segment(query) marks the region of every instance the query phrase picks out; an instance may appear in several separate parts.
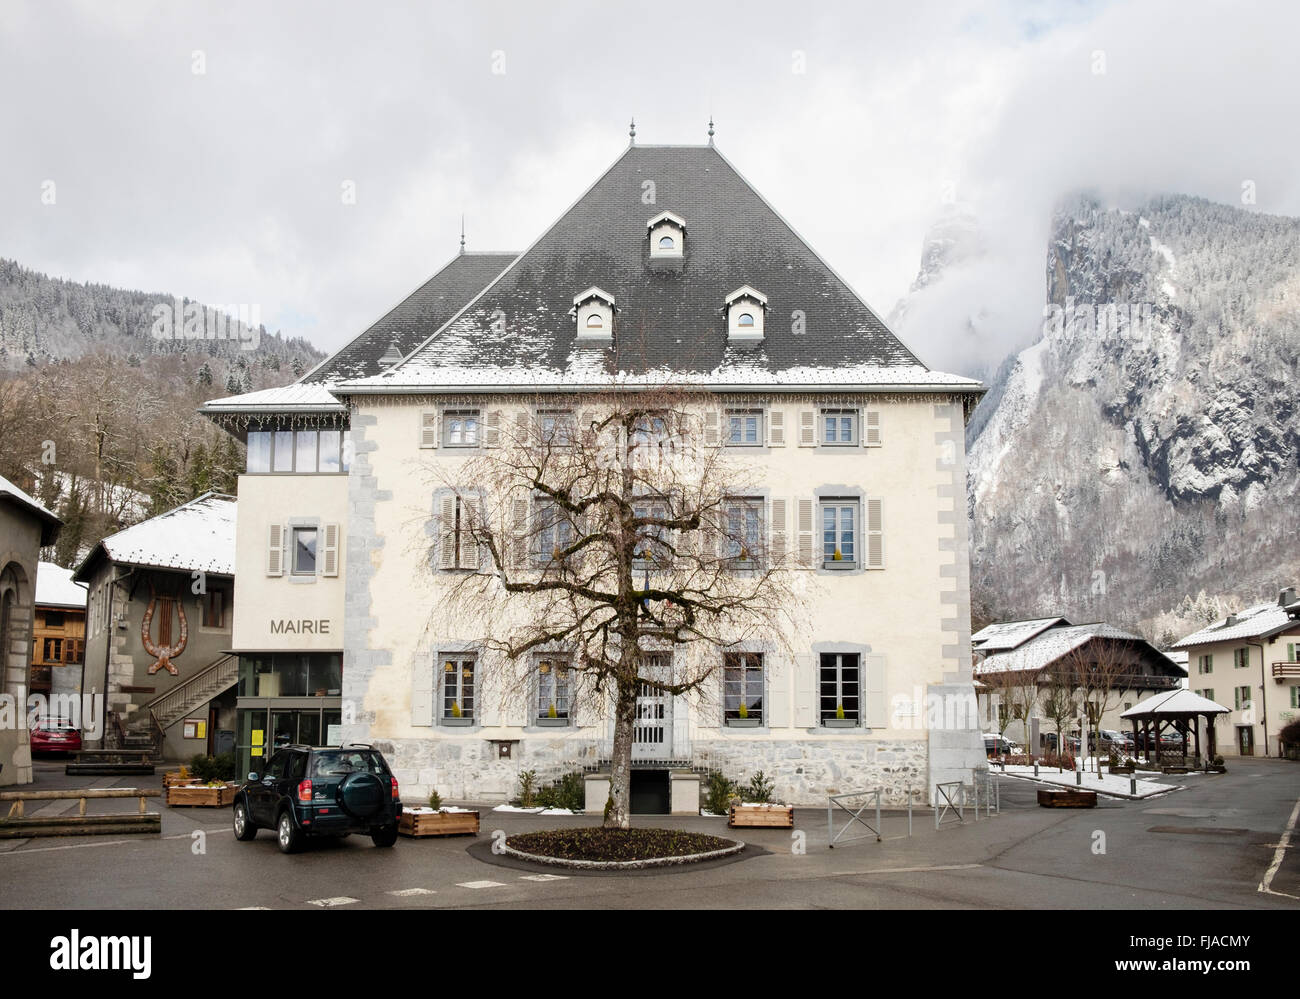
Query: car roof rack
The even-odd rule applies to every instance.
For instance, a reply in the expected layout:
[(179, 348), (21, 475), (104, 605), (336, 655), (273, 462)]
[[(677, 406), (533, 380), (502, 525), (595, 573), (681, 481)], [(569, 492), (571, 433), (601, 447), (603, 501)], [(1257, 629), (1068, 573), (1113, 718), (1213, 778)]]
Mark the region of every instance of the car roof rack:
[(339, 747), (342, 748), (363, 748), (373, 750), (373, 745), (371, 744), (353, 742), (355, 743), (350, 743), (345, 747)]

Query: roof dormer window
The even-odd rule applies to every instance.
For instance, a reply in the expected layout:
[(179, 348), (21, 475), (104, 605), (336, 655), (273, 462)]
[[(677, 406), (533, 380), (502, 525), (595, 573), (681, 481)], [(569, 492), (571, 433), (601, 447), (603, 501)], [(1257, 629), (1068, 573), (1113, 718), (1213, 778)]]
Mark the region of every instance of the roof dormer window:
[(574, 308), (573, 312), (577, 327), (577, 339), (581, 341), (600, 341), (607, 342), (612, 340), (615, 299), (598, 287), (593, 286), (575, 296), (573, 300)]
[(764, 317), (767, 306), (767, 297), (751, 287), (746, 285), (728, 295), (725, 301), (728, 323), (728, 337), (732, 340), (759, 340), (763, 338)]
[(684, 219), (674, 213), (665, 211), (647, 221), (649, 245), (649, 256), (651, 268), (655, 270), (680, 271), (683, 266), (686, 223)]

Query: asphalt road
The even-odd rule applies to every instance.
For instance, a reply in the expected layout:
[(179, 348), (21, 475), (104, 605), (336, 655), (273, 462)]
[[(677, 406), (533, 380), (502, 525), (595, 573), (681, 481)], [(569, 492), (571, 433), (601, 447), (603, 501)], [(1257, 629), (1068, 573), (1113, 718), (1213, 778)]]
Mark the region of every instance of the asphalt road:
[[(829, 848), (825, 811), (798, 810), (795, 830), (738, 830), (731, 834), (761, 849), (742, 860), (708, 867), (629, 875), (551, 874), (503, 864), (486, 849), (493, 831), (516, 832), (597, 821), (593, 817), (549, 818), (484, 811), (480, 838), (401, 839), (393, 849), (377, 849), (364, 837), (314, 843), (298, 855), (280, 855), (269, 830), (250, 843), (237, 843), (229, 830), (230, 810), (164, 808), (162, 837), (94, 837), (0, 840), (0, 907), (13, 909), (142, 908), (220, 909), (415, 908), (970, 908), (1300, 909), (1300, 832), (1286, 851), (1277, 847), (1300, 798), (1300, 766), (1263, 759), (1233, 763), (1229, 774), (1165, 778), (1185, 787), (1145, 801), (1106, 801), (1095, 810), (1045, 810), (1034, 805), (1034, 784), (1003, 778), (1001, 814), (934, 831), (932, 814), (917, 812), (910, 837), (905, 815), (886, 815), (883, 843), (870, 838)], [(638, 822), (727, 834), (723, 819), (646, 817)], [(37, 788), (89, 785), (62, 775), (62, 763), (40, 761)], [(103, 778), (94, 786), (159, 786), (159, 778)], [(1258, 890), (1271, 867), (1270, 893)]]

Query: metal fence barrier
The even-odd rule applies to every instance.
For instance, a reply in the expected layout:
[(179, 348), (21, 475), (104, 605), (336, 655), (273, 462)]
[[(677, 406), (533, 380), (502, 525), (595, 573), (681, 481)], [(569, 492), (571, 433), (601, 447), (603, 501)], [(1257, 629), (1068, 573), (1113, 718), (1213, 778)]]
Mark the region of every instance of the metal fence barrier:
[[(881, 842), (881, 803), (882, 787), (873, 789), (828, 796), (827, 812), (829, 847), (833, 849), (837, 841), (845, 843), (873, 837), (877, 842)], [(849, 816), (842, 828), (836, 833), (834, 826), (834, 811), (837, 807)], [(870, 833), (847, 837), (843, 836), (857, 822), (868, 829)], [(862, 815), (874, 805), (875, 823), (874, 828)], [(844, 802), (850, 799), (866, 799), (861, 806), (855, 809)]]

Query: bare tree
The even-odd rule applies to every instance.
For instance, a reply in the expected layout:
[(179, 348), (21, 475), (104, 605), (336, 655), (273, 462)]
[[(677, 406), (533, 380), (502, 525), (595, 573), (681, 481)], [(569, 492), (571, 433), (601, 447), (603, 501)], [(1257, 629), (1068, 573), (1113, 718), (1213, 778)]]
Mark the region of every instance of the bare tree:
[(1030, 720), (1038, 703), (1039, 695), (1037, 673), (1031, 670), (992, 670), (979, 674), (980, 681), (988, 688), (990, 699), (996, 694), (998, 702), (997, 724), (999, 736), (1003, 738), (1012, 720), (1022, 721), (1027, 752), (1034, 753), (1037, 748), (1028, 745), (1030, 734)]
[[(1070, 651), (1059, 660), (1060, 667), (1072, 685), (1083, 708), (1094, 749), (1100, 746), (1101, 721), (1106, 712), (1118, 704), (1118, 696), (1125, 690), (1134, 687), (1134, 677), (1139, 670), (1140, 659), (1134, 642), (1126, 640), (1098, 636), (1093, 638)], [(1088, 738), (1081, 739), (1080, 752), (1086, 755)], [(1100, 761), (1095, 760), (1094, 769), (1099, 773)]]
[(1041, 702), (1044, 713), (1054, 724), (1057, 742), (1058, 769), (1064, 769), (1060, 764), (1065, 752), (1065, 742), (1064, 729), (1067, 722), (1074, 717), (1077, 709), (1076, 691), (1069, 674), (1055, 665), (1040, 676), (1044, 683), (1041, 694)]
[[(784, 510), (777, 525), (767, 525), (763, 503), (744, 499), (758, 494), (755, 471), (733, 462), (721, 445), (716, 405), (708, 395), (661, 389), (615, 391), (539, 405), (554, 415), (487, 416), (483, 454), (441, 478), (446, 491), (433, 555), (437, 565), (476, 569), (459, 575), (437, 614), (454, 617), (458, 627), (478, 636), (516, 691), (527, 688), (559, 652), (573, 676), (569, 697), (589, 717), (614, 717), (610, 793), (605, 827), (629, 829), (631, 764), (638, 694), (705, 696), (723, 665), (724, 652), (756, 639), (786, 645), (798, 600), (793, 591)], [(653, 653), (675, 650), (670, 674)]]

